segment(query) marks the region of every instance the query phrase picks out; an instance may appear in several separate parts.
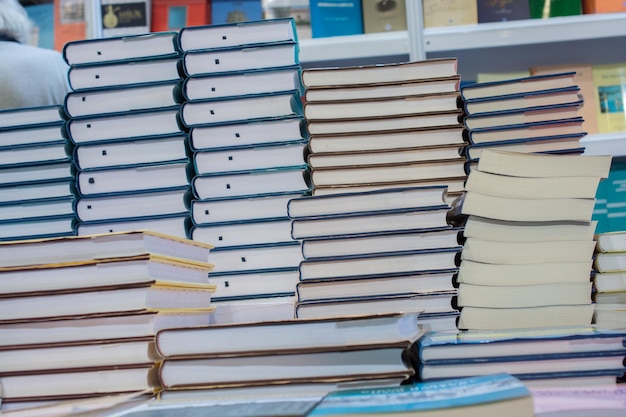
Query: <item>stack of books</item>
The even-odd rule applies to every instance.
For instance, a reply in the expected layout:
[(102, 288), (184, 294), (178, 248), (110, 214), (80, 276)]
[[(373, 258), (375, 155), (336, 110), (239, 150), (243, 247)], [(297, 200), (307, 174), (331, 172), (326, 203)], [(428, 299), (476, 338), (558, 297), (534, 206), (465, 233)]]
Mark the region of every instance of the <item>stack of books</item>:
[(475, 165), (484, 149), (496, 148), (502, 150), (523, 152), (560, 153), (582, 153), (585, 149), (579, 142), (586, 134), (580, 110), (583, 101), (579, 93), (580, 89), (575, 80), (576, 72), (562, 72), (464, 85), (460, 90), (465, 114), (465, 138), (468, 144), (464, 151), (470, 166)]
[(426, 334), (412, 348), (413, 359), (418, 379), (424, 381), (477, 376), (498, 373), (508, 373), (522, 380), (530, 386), (553, 386), (570, 387), (575, 386), (616, 385), (616, 378), (622, 376), (626, 370), (624, 363), (626, 356), (626, 333), (622, 331), (599, 330), (589, 326), (541, 328), (496, 331), (436, 332)]
[(152, 232), (121, 232), (115, 233), (4, 242), (0, 243), (2, 288), (0, 298), (0, 378), (3, 406), (16, 407), (73, 398), (84, 398), (116, 393), (145, 391), (148, 396), (159, 388), (156, 372), (160, 359), (154, 348), (154, 336), (162, 328), (209, 325), (214, 308), (210, 299), (216, 287), (207, 283), (207, 275), (213, 267), (207, 261), (211, 246), (190, 240)]
[(595, 194), (601, 179), (607, 177), (612, 156), (561, 155), (509, 152), (487, 149), (482, 152), (477, 167), (470, 172), (463, 197), (451, 212), (451, 217), (465, 222), (463, 247), (458, 277), (459, 287), (458, 305), (461, 309), (458, 329), (479, 329), (488, 330), (575, 325), (590, 325), (594, 308), (591, 299), (591, 266), (595, 243), (594, 239), (595, 225), (591, 218), (595, 202)]
[(616, 231), (596, 234), (596, 250), (593, 267), (594, 300), (596, 304), (594, 323), (598, 328), (621, 329), (626, 328), (626, 231)]
[(149, 229), (186, 238), (189, 224), (190, 170), (186, 133), (179, 122), (181, 78), (178, 71), (179, 54), (176, 43), (178, 32), (160, 32), (154, 34), (75, 41), (66, 44), (63, 51), (64, 57), (70, 66), (68, 75), (73, 91), (67, 94), (64, 105), (67, 136), (74, 145), (74, 162), (77, 168), (76, 183), (79, 195), (76, 206), (76, 214), (79, 221), (77, 233), (82, 235), (141, 229)]
[(431, 59), (415, 62), (350, 67), (310, 68), (303, 70), (302, 77), (306, 89), (304, 112), (310, 137), (310, 153), (309, 157), (314, 195), (420, 185), (447, 185), (450, 200), (463, 191), (464, 169), (465, 158), (460, 153), (464, 145), (459, 94), (460, 81), (456, 58), (445, 59)]
[(414, 372), (408, 357), (409, 349), (423, 333), (417, 323), (417, 313), (397, 313), (393, 314), (358, 315), (339, 318), (240, 323), (232, 325), (216, 325), (195, 328), (162, 330), (156, 335), (156, 349), (164, 359), (159, 373), (160, 383), (163, 389), (159, 397), (164, 400), (199, 399), (206, 401), (241, 399), (251, 401), (255, 399), (321, 397), (330, 391), (343, 388), (397, 386), (409, 381)]
[(298, 265), (301, 259), (299, 242), (290, 237), (291, 224), (286, 209), (288, 200), (310, 192), (306, 159), (307, 139), (303, 125), (301, 70), (298, 57), (299, 47), (294, 20), (289, 18), (267, 20), (182, 28), (179, 35), (179, 46), (183, 53), (181, 64), (185, 77), (182, 87), (184, 99), (181, 109), (181, 120), (188, 129), (194, 169), (192, 184), (194, 195), (191, 205), (191, 239), (212, 244), (211, 261), (216, 267), (210, 281), (218, 287), (216, 317), (223, 322), (269, 319), (275, 315), (258, 316), (247, 308), (239, 309), (235, 306), (276, 302), (280, 311), (275, 317), (279, 319), (293, 318), (293, 305)]
[(451, 227), (446, 220), (450, 208), (445, 202), (446, 186), (425, 187), (396, 188), (295, 198), (289, 202), (288, 212), (292, 221), (292, 236), (302, 242), (303, 261), (299, 264), (299, 280), (297, 287), (296, 318), (334, 317), (364, 313), (386, 313), (404, 311), (421, 311), (420, 322), (427, 329), (455, 329), (458, 312), (453, 305), (457, 292), (453, 282), (457, 271), (457, 259), (461, 249), (458, 241), (459, 229)]
[(73, 175), (69, 146), (62, 132), (63, 121), (60, 106), (44, 106), (40, 107), (13, 109), (0, 111), (0, 240), (9, 240), (70, 235), (74, 235), (75, 219), (73, 208), (74, 198)]

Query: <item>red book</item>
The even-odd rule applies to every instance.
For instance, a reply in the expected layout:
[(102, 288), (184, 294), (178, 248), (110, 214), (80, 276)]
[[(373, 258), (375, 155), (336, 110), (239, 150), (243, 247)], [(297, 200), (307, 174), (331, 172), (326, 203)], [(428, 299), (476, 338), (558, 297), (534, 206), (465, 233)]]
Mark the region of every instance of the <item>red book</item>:
[(151, 31), (154, 32), (176, 30), (189, 26), (197, 26), (206, 25), (211, 23), (211, 13), (210, 0), (152, 0), (152, 12)]

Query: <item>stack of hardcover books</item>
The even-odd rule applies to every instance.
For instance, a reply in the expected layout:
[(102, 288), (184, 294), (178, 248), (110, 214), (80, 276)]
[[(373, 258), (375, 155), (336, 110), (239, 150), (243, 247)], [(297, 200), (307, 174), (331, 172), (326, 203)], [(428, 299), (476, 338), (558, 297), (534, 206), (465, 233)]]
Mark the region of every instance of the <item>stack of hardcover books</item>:
[(70, 235), (74, 234), (75, 218), (73, 208), (74, 198), (73, 174), (68, 144), (62, 133), (63, 120), (60, 106), (44, 106), (40, 107), (13, 109), (0, 111), (0, 240), (9, 240)]
[(214, 308), (210, 299), (216, 287), (207, 283), (207, 275), (213, 267), (207, 262), (211, 246), (190, 240), (152, 232), (120, 232), (104, 234), (24, 240), (0, 243), (2, 288), (0, 298), (0, 376), (3, 406), (14, 408), (73, 398), (93, 397), (116, 393), (141, 392), (152, 395), (159, 385), (155, 373), (160, 359), (154, 348), (155, 333), (163, 328), (209, 325)]
[(596, 234), (596, 250), (593, 267), (594, 300), (596, 304), (594, 323), (598, 328), (621, 329), (626, 329), (626, 231), (616, 231)]
[(461, 89), (464, 112), (465, 138), (468, 144), (464, 151), (470, 166), (475, 165), (484, 149), (495, 148), (508, 151), (554, 153), (583, 153), (584, 147), (578, 142), (586, 135), (580, 110), (583, 101), (579, 93), (580, 89), (575, 80), (576, 72), (562, 72), (465, 85)]
[(315, 195), (417, 185), (447, 185), (450, 200), (463, 191), (464, 169), (465, 158), (461, 155), (464, 144), (462, 132), (459, 87), (460, 83), (456, 58), (423, 60), (416, 62), (352, 67), (310, 68), (303, 70), (302, 77), (306, 89), (304, 112), (310, 137), (310, 153), (308, 160), (311, 167), (313, 190)]
[(176, 43), (178, 32), (160, 32), (152, 34), (68, 42), (64, 47), (63, 54), (70, 67), (68, 74), (72, 90), (66, 97), (64, 105), (67, 138), (75, 145), (74, 162), (77, 168), (76, 184), (79, 195), (75, 211), (79, 221), (77, 231), (79, 235), (141, 229), (149, 229), (186, 238), (189, 224), (190, 169), (186, 134), (179, 121), (181, 79), (178, 69), (179, 53)]
[[(307, 139), (303, 125), (298, 38), (293, 18), (182, 28), (179, 35), (179, 46), (183, 53), (181, 64), (185, 78), (181, 88), (184, 99), (181, 109), (181, 120), (188, 129), (194, 169), (192, 184), (194, 198), (191, 202), (192, 225), (189, 238), (214, 245), (210, 260), (216, 267), (210, 281), (218, 286), (216, 317), (224, 322), (269, 319), (275, 314), (278, 319), (292, 318), (298, 264), (301, 260), (299, 243), (290, 236), (291, 225), (286, 209), (288, 200), (310, 192), (306, 159)], [(268, 315), (258, 316), (248, 307), (261, 304)], [(266, 303), (277, 304), (278, 310), (269, 307)]]
[(461, 249), (458, 240), (459, 230), (447, 224), (447, 214), (450, 208), (445, 202), (446, 186), (425, 187), (393, 188), (379, 190), (300, 197), (289, 202), (288, 211), (292, 221), (292, 236), (302, 242), (303, 261), (299, 266), (296, 313), (297, 318), (335, 317), (355, 314), (409, 311), (421, 311), (420, 324), (429, 329), (455, 329), (458, 313), (454, 306), (454, 299), (457, 293), (453, 283), (457, 270), (457, 259)]
[(563, 155), (509, 152), (487, 149), (482, 154), (476, 169), (470, 171), (463, 196), (450, 214), (450, 218), (464, 221), (464, 239), (458, 278), (459, 286), (458, 304), (461, 309), (458, 329), (503, 329), (576, 325), (590, 325), (594, 308), (591, 299), (591, 284), (590, 279), (595, 242), (593, 238), (596, 224), (591, 218), (595, 202), (595, 196), (600, 180), (607, 177), (612, 156)]

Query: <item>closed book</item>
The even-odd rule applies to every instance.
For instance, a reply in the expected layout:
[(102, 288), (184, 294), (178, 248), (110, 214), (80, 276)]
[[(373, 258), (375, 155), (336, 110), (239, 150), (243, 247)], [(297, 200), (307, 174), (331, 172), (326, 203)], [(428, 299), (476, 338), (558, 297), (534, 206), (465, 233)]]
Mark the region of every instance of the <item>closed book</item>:
[(491, 115), (522, 112), (530, 111), (545, 108), (545, 106), (556, 106), (568, 104), (581, 104), (581, 100), (579, 96), (579, 88), (576, 86), (562, 88), (538, 90), (532, 92), (518, 93), (503, 96), (479, 98), (464, 101), (465, 112), (469, 116), (482, 115)]
[(96, 31), (98, 36), (107, 37), (137, 35), (145, 34), (150, 32), (151, 22), (151, 0), (101, 0), (99, 7), (94, 7), (96, 12), (97, 22), (93, 22), (97, 27)]
[(576, 261), (554, 261), (550, 260), (541, 262), (509, 264), (499, 263), (487, 263), (465, 259), (461, 261), (457, 281), (459, 283), (489, 286), (487, 285), (510, 286), (572, 283), (585, 284), (589, 282), (592, 266), (592, 260), (583, 259)]
[(238, 47), (279, 42), (297, 42), (297, 37), (294, 20), (288, 18), (263, 20), (231, 21), (232, 23), (213, 22), (211, 26), (198, 26), (181, 28), (178, 40), (181, 50), (185, 51), (206, 49)]
[(216, 0), (211, 2), (211, 22), (214, 24), (221, 24), (233, 22), (260, 21), (263, 17), (263, 8), (260, 0), (241, 0), (234, 2), (227, 0)]
[(604, 252), (602, 253), (596, 253), (594, 260), (594, 269), (601, 273), (606, 272), (618, 272), (626, 270), (626, 252)]
[(65, 61), (70, 65), (76, 65), (114, 62), (134, 59), (161, 58), (178, 56), (179, 52), (176, 43), (178, 34), (174, 31), (167, 31), (150, 34), (140, 34), (125, 36), (72, 41), (65, 44), (62, 51)]
[(310, 2), (311, 28), (313, 38), (360, 34), (364, 34), (363, 25), (363, 15), (362, 6), (360, 1), (346, 2), (335, 0), (326, 1), (314, 0)]
[(39, 145), (33, 145), (17, 147), (13, 147), (0, 149), (0, 169), (7, 168), (11, 168), (26, 167), (36, 165), (49, 164), (53, 164), (70, 161), (69, 151), (71, 152), (65, 140), (61, 139), (54, 142), (50, 142)]
[(598, 129), (600, 133), (620, 132), (626, 130), (626, 114), (623, 106), (621, 102), (621, 87), (626, 77), (626, 65), (622, 63), (615, 64), (595, 65), (592, 68), (593, 81), (595, 92), (596, 102), (596, 112), (598, 124)]
[(477, 8), (477, 2), (474, 0), (423, 0), (423, 24), (424, 28), (464, 25), (474, 24), (478, 23)]
[(478, 18), (478, 23), (495, 22), (527, 19), (531, 18), (529, 0), (507, 0), (495, 2), (491, 0), (478, 0), (477, 6)]
[(195, 151), (206, 150), (221, 150), (260, 146), (268, 144), (282, 144), (305, 141), (307, 135), (302, 115), (294, 116), (276, 119), (252, 121), (222, 125), (197, 126), (190, 129), (189, 142), (191, 149)]
[(468, 306), (486, 308), (520, 308), (565, 305), (591, 304), (591, 282), (586, 283), (568, 283), (504, 286), (492, 286), (461, 283), (458, 289), (458, 307)]
[(56, 237), (71, 236), (75, 234), (76, 222), (74, 214), (52, 219), (45, 219), (38, 218), (0, 223), (0, 241), (12, 241), (24, 239), (30, 239)]
[(565, 88), (576, 86), (575, 79), (576, 72), (570, 71), (568, 72), (560, 72), (517, 78), (477, 83), (467, 84), (461, 87), (461, 95), (466, 100), (481, 98), (494, 97), (513, 94), (525, 93), (548, 89)]
[(580, 0), (569, 1), (565, 0), (530, 0), (529, 2), (531, 17), (534, 18), (546, 18), (562, 16), (580, 15), (583, 14), (582, 7), (582, 1)]
[(234, 273), (211, 275), (208, 280), (209, 284), (216, 285), (216, 292), (211, 300), (216, 303), (227, 301), (246, 300), (257, 300), (270, 298), (290, 297), (294, 295), (296, 285), (298, 282), (298, 270), (296, 266), (293, 268), (287, 268), (276, 271), (243, 271), (239, 273)]
[(534, 139), (555, 137), (578, 134), (582, 138), (586, 133), (583, 128), (583, 121), (582, 116), (570, 119), (561, 119), (543, 122), (539, 122), (503, 127), (479, 128), (468, 130), (467, 135), (470, 144), (477, 144), (489, 142), (520, 140)]
[(126, 220), (112, 219), (108, 219), (84, 222), (80, 222), (76, 228), (77, 235), (82, 236), (96, 234), (105, 234), (136, 230), (149, 230), (169, 235), (180, 238), (188, 238), (188, 231), (191, 226), (191, 221), (188, 213), (174, 213), (176, 214), (163, 216), (164, 215), (149, 216), (142, 218), (137, 218)]
[(190, 51), (184, 53), (181, 62), (182, 69), (187, 76), (217, 74), (264, 69), (275, 69), (299, 64), (299, 47), (297, 43), (279, 43), (263, 46), (251, 46), (243, 48), (238, 47), (232, 48)]
[(46, 124), (61, 124), (63, 121), (61, 110), (63, 106), (57, 105), (51, 105), (47, 106), (43, 106), (24, 108), (10, 109), (0, 110), (0, 128), (4, 129), (7, 128), (16, 128), (35, 125)]
[(626, 6), (621, 1), (617, 0), (583, 0), (583, 9), (585, 14), (604, 13), (622, 12), (626, 11)]
[(302, 113), (300, 97), (297, 91), (288, 91), (275, 93), (246, 96), (239, 96), (222, 99), (214, 99), (192, 102), (188, 101), (181, 104), (180, 117), (184, 125), (188, 127), (221, 123), (230, 123), (296, 116)]
[(475, 238), (467, 238), (463, 245), (463, 253), (460, 259), (495, 264), (521, 264), (551, 262), (584, 262), (592, 258), (595, 241), (567, 241), (553, 242), (549, 241), (543, 242), (504, 242), (488, 241)]
[(67, 217), (73, 215), (73, 207), (75, 200), (75, 196), (71, 195), (64, 197), (54, 197), (32, 201), (24, 201), (12, 202), (0, 205), (0, 223), (5, 223), (19, 220), (52, 219)]
[(623, 231), (616, 231), (614, 232), (607, 232), (597, 233), (594, 237), (597, 243), (597, 252), (626, 252), (626, 233)]
[(158, 32), (172, 30), (179, 30), (188, 26), (198, 26), (210, 24), (211, 20), (210, 5), (206, 0), (152, 0), (150, 32)]
[(259, 220), (232, 222), (208, 225), (195, 225), (190, 230), (191, 239), (226, 247), (266, 244), (275, 244), (293, 241), (291, 234), (291, 221), (286, 217), (282, 219)]
[(75, 195), (75, 189), (71, 179), (62, 179), (60, 180), (54, 180), (38, 183), (7, 186), (0, 187), (0, 205), (31, 202), (47, 200), (64, 200), (69, 199)]
[(214, 271), (216, 275), (247, 271), (277, 271), (291, 269), (298, 266), (302, 259), (300, 243), (292, 240), (287, 242), (231, 247), (223, 247), (219, 246), (214, 249), (209, 256), (209, 261), (215, 265)]
[(581, 141), (586, 134), (584, 133), (572, 134), (558, 135), (540, 138), (521, 139), (489, 142), (473, 145), (468, 145), (463, 149), (463, 153), (470, 163), (468, 171), (471, 171), (475, 162), (479, 161), (484, 150), (488, 149), (492, 150), (513, 152), (541, 154), (554, 154), (558, 155), (571, 154), (583, 154), (585, 149)]
[[(583, 125), (586, 126), (586, 122), (588, 118), (583, 115), (582, 110), (581, 103), (576, 103), (559, 106), (549, 106), (544, 109), (539, 109), (528, 111), (495, 115), (478, 115), (464, 118), (463, 123), (467, 129), (488, 128), (498, 126), (504, 126), (538, 122), (550, 121), (560, 119), (566, 119), (583, 116), (584, 120)], [(593, 133), (593, 130), (585, 128), (586, 132)]]
[(57, 122), (43, 124), (38, 124), (30, 126), (24, 126), (20, 128), (12, 128), (0, 129), (0, 149), (5, 149), (35, 145), (40, 145), (64, 141), (61, 124)]
[(373, 33), (393, 31), (403, 30), (407, 30), (407, 17), (405, 5), (402, 1), (394, 0), (384, 0), (376, 2), (366, 1), (361, 1), (362, 14), (363, 20), (363, 33)]

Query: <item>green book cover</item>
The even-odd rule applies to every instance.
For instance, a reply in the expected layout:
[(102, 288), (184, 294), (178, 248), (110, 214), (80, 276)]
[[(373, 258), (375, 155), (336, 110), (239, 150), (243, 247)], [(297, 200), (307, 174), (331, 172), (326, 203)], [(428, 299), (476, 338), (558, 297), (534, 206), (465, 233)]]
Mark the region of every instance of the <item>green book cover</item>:
[(546, 18), (562, 16), (581, 15), (582, 13), (582, 0), (529, 0), (530, 12), (532, 18)]

